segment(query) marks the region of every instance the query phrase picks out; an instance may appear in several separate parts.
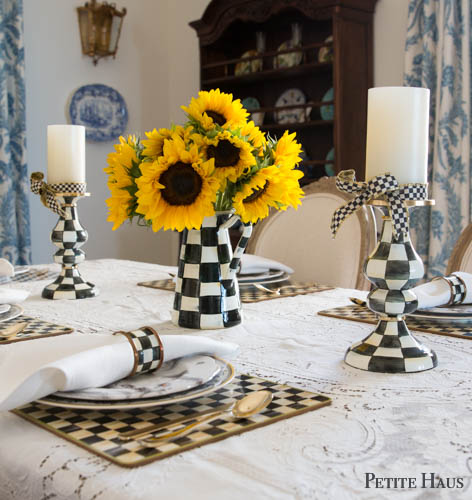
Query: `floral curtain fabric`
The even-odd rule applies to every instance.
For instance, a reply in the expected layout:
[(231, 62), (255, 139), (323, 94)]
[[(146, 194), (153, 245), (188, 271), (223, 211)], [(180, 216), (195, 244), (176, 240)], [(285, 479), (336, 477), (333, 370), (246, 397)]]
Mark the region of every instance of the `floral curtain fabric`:
[(411, 226), (415, 245), (425, 264), (427, 278), (444, 273), (452, 249), (461, 232), (471, 220), (471, 175), (470, 154), (471, 134), (470, 125), (471, 103), (471, 36), (470, 32), (471, 14), (471, 0), (411, 0), (409, 5), (404, 84), (408, 86), (427, 87), (431, 92), (429, 167), (430, 196), (437, 202), (432, 209), (420, 208), (412, 209)]
[(14, 264), (28, 264), (31, 259), (28, 197), (28, 181), (26, 161), (25, 93), (24, 76), (24, 58), (22, 0), (0, 0), (0, 256), (8, 259)]

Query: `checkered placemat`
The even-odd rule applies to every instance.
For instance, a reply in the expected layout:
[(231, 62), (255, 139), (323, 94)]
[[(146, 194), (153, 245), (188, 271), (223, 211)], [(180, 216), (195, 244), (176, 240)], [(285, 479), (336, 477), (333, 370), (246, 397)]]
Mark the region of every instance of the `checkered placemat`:
[[(463, 338), (472, 339), (472, 323), (463, 321), (449, 321), (429, 319), (412, 318), (407, 315), (406, 320), (407, 326), (412, 330), (441, 335)], [(348, 305), (318, 312), (319, 315), (350, 320), (372, 324), (377, 324), (378, 320), (375, 314), (366, 307), (355, 305)]]
[[(311, 283), (293, 283), (289, 282), (289, 284), (283, 284), (279, 287), (275, 284), (263, 285), (272, 291), (260, 289), (254, 286), (240, 286), (240, 294), (241, 302), (246, 303), (251, 303), (280, 298), (284, 297), (288, 297), (324, 291), (333, 289), (333, 287)], [(164, 280), (159, 280), (143, 282), (138, 283), (139, 286), (165, 290), (175, 292), (175, 284), (172, 279), (166, 279)]]
[(31, 269), (27, 271), (14, 276), (10, 278), (0, 277), (0, 284), (9, 284), (13, 282), (22, 282), (43, 280), (56, 278), (59, 273), (51, 271), (47, 269)]
[[(98, 411), (94, 410), (74, 410), (49, 406), (33, 402), (12, 412), (86, 449), (119, 465), (127, 467), (135, 467), (238, 434), (331, 404), (331, 399), (325, 396), (247, 375), (240, 375), (235, 377), (232, 383), (203, 397), (172, 405), (143, 409)], [(137, 440), (126, 442), (119, 438), (119, 434), (181, 417), (214, 408), (240, 398), (246, 394), (258, 390), (270, 390), (273, 394), (273, 400), (267, 408), (260, 413), (248, 418), (236, 420), (225, 414), (221, 418), (198, 426), (192, 433), (165, 443), (147, 443)]]
[(13, 319), (6, 321), (0, 323), (0, 333), (6, 330), (14, 324), (26, 322), (27, 326), (22, 331), (17, 334), (17, 336), (6, 338), (0, 336), (0, 345), (5, 344), (39, 338), (56, 336), (73, 332), (73, 328), (68, 327), (48, 322), (43, 320), (22, 315), (21, 315)]

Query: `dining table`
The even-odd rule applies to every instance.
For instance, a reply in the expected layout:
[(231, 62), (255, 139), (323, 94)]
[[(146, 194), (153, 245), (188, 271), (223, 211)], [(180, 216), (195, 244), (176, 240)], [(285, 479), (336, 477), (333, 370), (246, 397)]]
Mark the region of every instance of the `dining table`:
[[(472, 339), (415, 332), (417, 337), (436, 352), (439, 362), (435, 369), (418, 373), (402, 374), (375, 373), (352, 368), (342, 361), (347, 348), (368, 335), (373, 325), (318, 315), (319, 311), (350, 304), (350, 297), (366, 298), (366, 291), (334, 288), (313, 293), (242, 304), (243, 319), (241, 325), (219, 330), (189, 330), (172, 325), (170, 313), (174, 297), (170, 291), (138, 286), (139, 281), (167, 279), (174, 268), (155, 264), (115, 259), (86, 260), (80, 267), (82, 276), (99, 288), (98, 296), (81, 300), (49, 300), (41, 298), (41, 291), (52, 279), (7, 283), (0, 286), (27, 289), (31, 294), (21, 305), (26, 315), (74, 328), (72, 335), (96, 335), (151, 326), (162, 335), (196, 335), (239, 344), (239, 353), (231, 361), (237, 373), (251, 375), (323, 395), (332, 401), (329, 405), (137, 467), (121, 467), (20, 417), (10, 411), (0, 412), (0, 500), (35, 500), (70, 499), (93, 500), (209, 499), (367, 499), (472, 498)], [(0, 345), (0, 362), (15, 354), (16, 343)], [(60, 271), (56, 263), (31, 268)]]

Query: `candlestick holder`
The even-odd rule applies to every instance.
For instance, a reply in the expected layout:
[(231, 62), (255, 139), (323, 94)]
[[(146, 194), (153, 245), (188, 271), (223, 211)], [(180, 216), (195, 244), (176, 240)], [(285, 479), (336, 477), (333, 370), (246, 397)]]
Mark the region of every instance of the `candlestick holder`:
[[(435, 353), (416, 339), (409, 330), (404, 320), (405, 315), (413, 313), (418, 307), (417, 297), (410, 288), (424, 276), (423, 263), (411, 244), (409, 230), (394, 236), (388, 201), (374, 199), (368, 203), (382, 210), (383, 214), (383, 227), (380, 241), (365, 263), (364, 273), (375, 287), (369, 294), (367, 300), (368, 307), (377, 314), (379, 321), (374, 331), (363, 340), (352, 345), (345, 354), (345, 362), (352, 367), (375, 372), (396, 373), (418, 372), (431, 369), (437, 366), (437, 358)], [(407, 209), (415, 206), (434, 205), (434, 200), (404, 200)]]
[(59, 249), (54, 255), (54, 262), (62, 265), (61, 273), (55, 281), (44, 288), (42, 292), (42, 297), (48, 299), (81, 299), (93, 297), (98, 295), (98, 290), (94, 284), (85, 281), (79, 272), (78, 265), (85, 260), (85, 253), (79, 248), (88, 240), (88, 233), (80, 224), (77, 213), (77, 203), (82, 197), (90, 196), (90, 193), (81, 193), (55, 192), (54, 198), (61, 211), (58, 221), (51, 234), (51, 240)]

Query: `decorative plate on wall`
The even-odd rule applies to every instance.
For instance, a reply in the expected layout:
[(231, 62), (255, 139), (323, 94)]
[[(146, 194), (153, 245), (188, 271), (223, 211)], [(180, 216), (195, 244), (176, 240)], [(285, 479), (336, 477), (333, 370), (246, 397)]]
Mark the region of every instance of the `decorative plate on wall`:
[(128, 119), (128, 113), (126, 104), (120, 93), (114, 89), (106, 85), (100, 84), (91, 84), (82, 86), (74, 92), (69, 107), (69, 113), (71, 124), (82, 125), (86, 127), (86, 139), (99, 142), (115, 140), (124, 133)]

